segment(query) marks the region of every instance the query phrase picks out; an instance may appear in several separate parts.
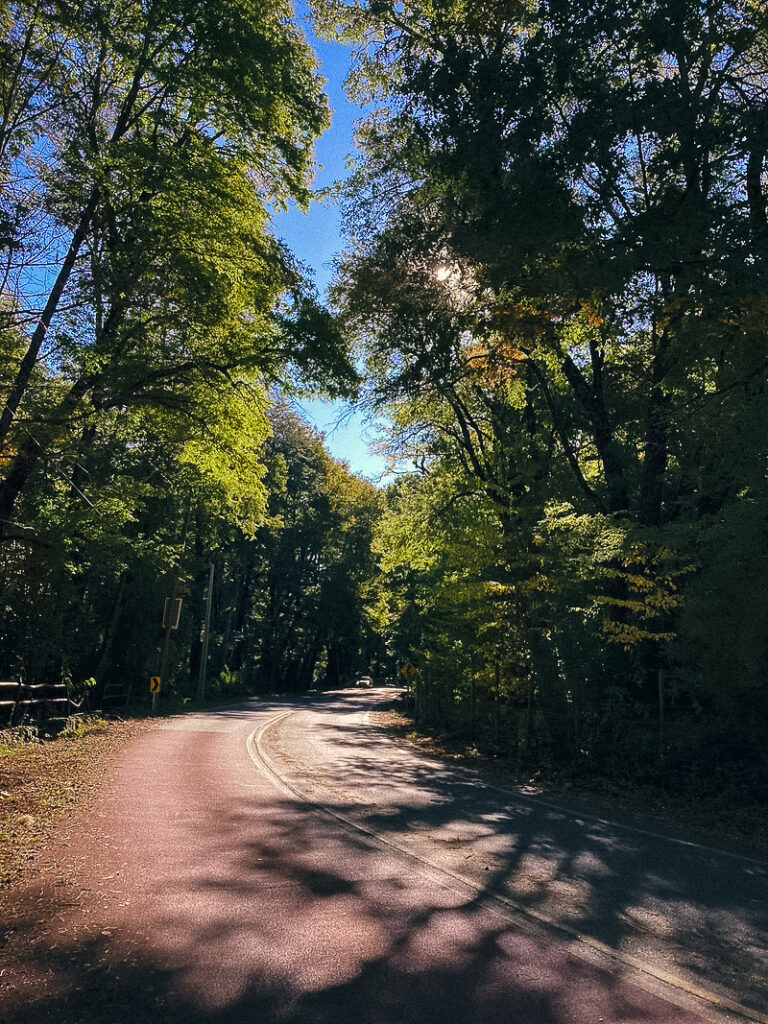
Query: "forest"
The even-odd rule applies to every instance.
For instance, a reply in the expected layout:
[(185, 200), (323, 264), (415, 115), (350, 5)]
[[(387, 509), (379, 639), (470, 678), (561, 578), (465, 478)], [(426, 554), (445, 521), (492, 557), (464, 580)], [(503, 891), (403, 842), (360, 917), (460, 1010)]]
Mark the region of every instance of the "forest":
[[(0, 677), (37, 682), (64, 680), (78, 700), (148, 703), (149, 677), (161, 672), (164, 603), (182, 599), (182, 615), (165, 652), (164, 701), (336, 688), (369, 673), (381, 682), (412, 665), (411, 698), (415, 720), (512, 762), (732, 799), (765, 799), (768, 770), (768, 7), (756, 0), (316, 0), (315, 32), (350, 48), (349, 94), (361, 109), (352, 174), (341, 187), (347, 238), (327, 299), (272, 230), (274, 211), (313, 201), (314, 144), (330, 123), (322, 73), (297, 17), (284, 0), (2, 0), (0, 56)], [(342, 398), (389, 427), (382, 445), (392, 470), (378, 487), (330, 456), (320, 435), (295, 411), (297, 398)]]

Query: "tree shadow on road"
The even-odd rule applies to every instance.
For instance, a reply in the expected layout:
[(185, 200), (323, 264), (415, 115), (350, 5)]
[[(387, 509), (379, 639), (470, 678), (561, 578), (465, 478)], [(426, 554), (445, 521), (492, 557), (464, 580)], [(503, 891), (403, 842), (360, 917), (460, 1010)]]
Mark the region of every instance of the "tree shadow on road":
[(745, 858), (723, 856), (683, 834), (653, 835), (654, 829), (616, 826), (567, 801), (555, 803), (509, 786), (488, 785), (470, 768), (451, 765), (393, 742), (388, 730), (344, 713), (343, 704), (322, 727), (332, 738), (333, 761), (315, 766), (329, 792), (342, 788), (360, 793), (359, 803), (342, 810), (368, 829), (396, 835), (398, 844), (418, 854), (442, 848), (444, 864), (489, 892), (512, 899), (520, 906), (618, 950), (642, 958), (652, 947), (694, 982), (736, 997), (766, 1014), (768, 1008), (768, 865)]
[[(43, 880), (28, 888), (15, 916), (0, 980), (1, 1024), (154, 1024), (161, 1021), (221, 1024), (557, 1024), (690, 1024), (699, 1019), (626, 982), (620, 969), (609, 972), (575, 954), (549, 930), (522, 916), (495, 909), (492, 896), (510, 895), (530, 912), (553, 916), (618, 948), (635, 928), (630, 915), (639, 908), (685, 901), (693, 873), (699, 871), (704, 922), (722, 947), (718, 926), (726, 933), (728, 899), (706, 880), (713, 867), (704, 851), (651, 852), (630, 832), (618, 836), (603, 823), (573, 818), (540, 801), (515, 801), (478, 785), (472, 773), (399, 750), (383, 733), (342, 712), (330, 725), (336, 755), (332, 763), (318, 765), (324, 792), (339, 793), (331, 809), (368, 831), (358, 831), (303, 800), (282, 795), (265, 783), (258, 793), (223, 794), (196, 811), (194, 785), (172, 805), (180, 821), (194, 812), (193, 841), (166, 851), (162, 830), (148, 827), (131, 838), (135, 858), (151, 866), (144, 891), (128, 881), (96, 903), (77, 894), (98, 873), (104, 889), (125, 850), (102, 847), (96, 865), (86, 863), (63, 885)], [(700, 923), (681, 916), (674, 942), (686, 943)], [(426, 848), (446, 850), (437, 872), (420, 860)], [(201, 758), (209, 749), (212, 763), (221, 735), (200, 738)], [(757, 955), (742, 948), (741, 970), (758, 972)], [(764, 909), (758, 908), (745, 926), (760, 929)], [(443, 872), (465, 875), (473, 884), (464, 886)], [(150, 808), (159, 817), (171, 804)]]
[[(352, 836), (339, 835), (338, 826), (289, 801), (277, 800), (269, 808), (259, 807), (260, 838), (232, 845), (233, 837), (242, 837), (242, 821), (202, 832), (199, 845), (146, 908), (144, 941), (137, 947), (117, 922), (110, 932), (80, 940), (48, 938), (27, 947), (27, 983), (14, 990), (16, 974), (10, 969), (4, 1002), (14, 1024), (91, 1024), (98, 1021), (131, 1024), (162, 1021), (275, 1022), (346, 1024), (442, 1024), (453, 1021), (559, 1024), (574, 1021), (644, 1022), (655, 1018), (646, 995), (559, 950), (552, 951), (537, 938), (484, 909), (479, 898), (466, 898), (416, 874), (404, 878), (399, 859)], [(17, 954), (25, 928), (34, 933), (33, 920), (19, 921)], [(244, 806), (235, 814), (253, 819), (253, 809)]]
[[(449, 1021), (501, 1024), (560, 1024), (603, 1020), (618, 1024), (690, 1022), (695, 1019), (666, 1005), (661, 1011), (653, 997), (574, 957), (533, 930), (487, 910), (480, 895), (461, 894), (416, 871), (405, 871), (401, 857), (339, 829), (338, 824), (291, 800), (276, 799), (255, 808), (245, 801), (217, 824), (202, 822), (195, 850), (189, 850), (142, 908), (141, 937), (131, 908), (123, 925), (115, 907), (106, 912), (111, 927), (78, 940), (50, 929), (48, 935), (33, 942), (37, 913), (70, 925), (59, 893), (41, 893), (17, 924), (13, 952), (26, 957), (22, 971), (7, 967), (5, 996), (0, 997), (3, 1024), (96, 1024), (140, 1024), (163, 1021), (317, 1024), (444, 1024)], [(244, 821), (255, 833), (244, 840)]]

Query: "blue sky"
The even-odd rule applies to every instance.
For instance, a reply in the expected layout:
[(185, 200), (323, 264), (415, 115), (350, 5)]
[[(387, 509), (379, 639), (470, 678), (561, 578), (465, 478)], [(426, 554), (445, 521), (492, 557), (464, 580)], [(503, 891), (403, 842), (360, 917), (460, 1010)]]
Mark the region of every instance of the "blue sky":
[[(326, 91), (332, 112), (332, 126), (319, 141), (317, 147), (317, 160), (320, 167), (315, 182), (315, 188), (320, 191), (348, 175), (347, 160), (353, 149), (354, 122), (361, 116), (360, 109), (348, 101), (342, 87), (349, 68), (350, 55), (347, 47), (318, 40), (312, 31), (304, 4), (297, 4), (299, 18), (305, 17), (304, 28), (318, 56), (323, 76), (327, 79)], [(274, 217), (274, 232), (284, 239), (299, 260), (311, 270), (318, 288), (322, 295), (330, 282), (333, 257), (343, 248), (339, 207), (328, 201), (316, 201), (306, 215), (295, 209)], [(368, 450), (374, 431), (343, 402), (306, 401), (300, 404), (304, 414), (326, 437), (326, 445), (334, 456), (349, 463), (352, 469), (376, 481), (385, 470), (385, 461)]]

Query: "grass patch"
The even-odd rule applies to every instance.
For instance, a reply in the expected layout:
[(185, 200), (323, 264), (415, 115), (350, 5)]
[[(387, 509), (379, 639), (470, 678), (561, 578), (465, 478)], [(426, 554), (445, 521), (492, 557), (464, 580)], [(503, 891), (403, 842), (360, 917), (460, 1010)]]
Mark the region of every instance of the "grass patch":
[(67, 739), (71, 740), (80, 739), (89, 735), (106, 733), (115, 723), (108, 720), (98, 715), (91, 715), (70, 719), (68, 724), (64, 730), (60, 733), (60, 739)]

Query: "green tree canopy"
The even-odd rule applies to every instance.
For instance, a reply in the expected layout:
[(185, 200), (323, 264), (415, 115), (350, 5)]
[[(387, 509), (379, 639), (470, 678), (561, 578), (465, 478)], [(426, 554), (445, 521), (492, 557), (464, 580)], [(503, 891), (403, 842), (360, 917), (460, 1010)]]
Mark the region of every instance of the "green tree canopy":
[[(455, 509), (481, 500), (497, 550), (478, 570), (506, 584), (508, 666), (531, 683), (532, 717), (553, 749), (583, 751), (597, 760), (607, 731), (656, 719), (659, 736), (649, 756), (664, 750), (664, 716), (670, 699), (692, 716), (711, 698), (710, 670), (693, 651), (717, 564), (711, 538), (733, 543), (733, 522), (752, 522), (752, 509), (766, 509), (766, 174), (766, 62), (768, 23), (764, 5), (754, 2), (577, 2), (401, 3), (357, 1), (316, 6), (322, 24), (357, 48), (351, 88), (371, 106), (359, 134), (360, 162), (349, 195), (349, 246), (339, 268), (336, 299), (361, 340), (368, 359), (368, 400), (394, 416), (393, 448), (433, 479)], [(414, 585), (436, 594), (435, 566), (454, 566), (454, 539)], [(708, 624), (714, 647), (728, 648), (726, 608)], [(767, 719), (750, 715), (746, 722), (753, 751), (763, 742)], [(755, 645), (749, 679), (764, 671), (762, 645)], [(435, 633), (423, 642), (423, 660), (439, 648)], [(485, 662), (481, 651), (467, 662), (467, 679)], [(415, 513), (404, 500), (395, 521)]]
[(218, 5), (126, 2), (108, 7), (90, 2), (59, 5), (54, 11), (21, 3), (8, 10), (9, 32), (4, 53), (5, 139), (2, 195), (6, 223), (6, 287), (16, 297), (4, 306), (9, 327), (26, 336), (25, 351), (7, 378), (0, 424), (0, 447), (9, 463), (0, 495), (0, 517), (6, 521), (40, 456), (61, 440), (74, 416), (136, 404), (189, 409), (193, 419), (211, 389), (266, 388), (292, 363), (313, 383), (321, 377), (338, 390), (353, 378), (341, 340), (288, 255), (269, 235), (269, 211), (290, 201), (308, 203), (314, 137), (328, 124), (327, 107), (311, 50), (290, 21), (290, 9), (282, 4)]

